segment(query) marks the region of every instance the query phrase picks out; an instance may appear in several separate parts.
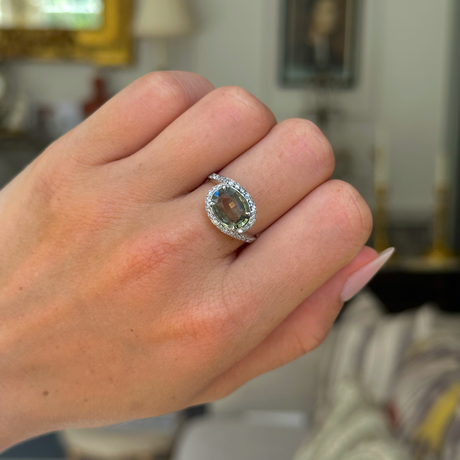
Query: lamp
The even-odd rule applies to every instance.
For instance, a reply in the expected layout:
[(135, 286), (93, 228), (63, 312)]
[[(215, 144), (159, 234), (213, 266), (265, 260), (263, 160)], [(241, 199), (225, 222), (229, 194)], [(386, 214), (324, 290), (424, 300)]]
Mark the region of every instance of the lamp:
[(158, 69), (168, 69), (167, 39), (187, 35), (193, 30), (193, 23), (186, 4), (184, 0), (138, 0), (136, 7), (134, 21), (134, 35), (140, 38), (155, 39), (158, 41), (160, 54)]

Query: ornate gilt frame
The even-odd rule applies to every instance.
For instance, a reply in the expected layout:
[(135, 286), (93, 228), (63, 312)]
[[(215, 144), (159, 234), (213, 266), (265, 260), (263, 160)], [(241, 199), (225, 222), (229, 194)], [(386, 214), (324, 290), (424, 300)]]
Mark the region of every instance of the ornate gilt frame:
[(0, 29), (0, 59), (23, 58), (30, 58), (50, 60), (63, 59), (90, 61), (99, 65), (121, 65), (129, 63), (132, 57), (132, 34), (131, 30), (132, 8), (132, 0), (104, 0), (105, 4), (104, 13), (104, 24), (101, 29), (93, 31), (46, 30)]

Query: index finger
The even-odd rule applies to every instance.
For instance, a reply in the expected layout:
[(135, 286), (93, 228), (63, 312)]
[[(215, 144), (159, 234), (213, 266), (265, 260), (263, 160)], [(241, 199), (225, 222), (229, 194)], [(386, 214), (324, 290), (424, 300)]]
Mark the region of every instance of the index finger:
[(199, 75), (187, 72), (172, 71), (162, 72), (149, 73), (140, 78), (124, 89), (105, 104), (101, 108), (73, 130), (58, 140), (55, 145), (60, 145), (59, 151), (66, 151), (83, 163), (90, 164), (102, 164), (121, 159), (131, 155), (139, 150), (150, 142), (177, 118), (213, 89), (212, 83)]

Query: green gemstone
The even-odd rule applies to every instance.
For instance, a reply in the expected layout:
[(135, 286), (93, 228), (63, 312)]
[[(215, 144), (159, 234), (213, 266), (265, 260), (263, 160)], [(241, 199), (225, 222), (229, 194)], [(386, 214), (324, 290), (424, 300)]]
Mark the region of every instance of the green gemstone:
[(212, 202), (215, 216), (226, 228), (233, 229), (239, 229), (248, 223), (250, 215), (250, 209), (249, 204), (242, 194), (230, 186), (224, 186), (215, 191), (212, 197)]

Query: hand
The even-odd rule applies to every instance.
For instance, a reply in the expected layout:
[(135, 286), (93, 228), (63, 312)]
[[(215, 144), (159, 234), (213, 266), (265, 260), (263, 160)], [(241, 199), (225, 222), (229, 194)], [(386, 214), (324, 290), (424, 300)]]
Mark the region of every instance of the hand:
[[(306, 120), (289, 120), (276, 124), (274, 116), (261, 102), (241, 88), (231, 87), (215, 89), (201, 76), (180, 72), (161, 72), (145, 76), (118, 94), (94, 115), (54, 143), (0, 193), (0, 448), (43, 432), (73, 426), (93, 426), (158, 415), (225, 396), (250, 379), (290, 361), (316, 347), (323, 340), (342, 305), (339, 294), (348, 276), (377, 256), (374, 251), (363, 247), (371, 231), (371, 215), (364, 201), (349, 184), (329, 180), (335, 163), (330, 145), (318, 128)], [(214, 171), (240, 182), (254, 198), (259, 212), (253, 231), (262, 235), (250, 246), (221, 233), (208, 219), (203, 202), (210, 187), (205, 178)]]

